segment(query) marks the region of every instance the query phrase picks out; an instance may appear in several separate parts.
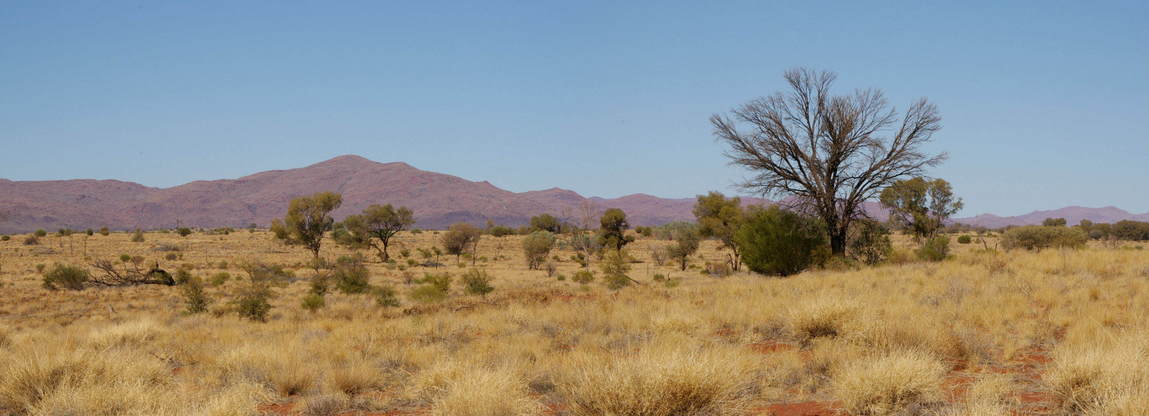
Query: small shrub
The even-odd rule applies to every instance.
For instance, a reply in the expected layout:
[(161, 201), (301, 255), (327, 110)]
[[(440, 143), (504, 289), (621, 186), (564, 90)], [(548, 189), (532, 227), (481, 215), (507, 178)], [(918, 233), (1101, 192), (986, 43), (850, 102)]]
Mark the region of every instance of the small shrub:
[(587, 270), (579, 270), (572, 275), (571, 280), (577, 283), (585, 285), (590, 283), (594, 281), (595, 276), (593, 271)]
[(179, 257), (179, 255), (175, 253), (169, 253), (164, 256), (165, 260), (172, 261), (176, 261)]
[(314, 313), (326, 306), (325, 300), (325, 296), (315, 293), (309, 293), (302, 298), (301, 307), (309, 312)]
[[(211, 302), (210, 298), (206, 294), (203, 283), (199, 278), (189, 277), (183, 284), (181, 288), (181, 293), (184, 300), (186, 313), (194, 314), (206, 312)], [(180, 272), (187, 272), (181, 269)], [(176, 275), (179, 276), (179, 271)]]
[(184, 237), (188, 236), (188, 235), (192, 234), (192, 230), (190, 228), (184, 227), (179, 227), (181, 228), (177, 228), (176, 232), (179, 236)]
[(957, 242), (960, 244), (968, 244), (972, 243), (972, 237), (968, 235), (962, 235), (957, 238)]
[(46, 231), (42, 229), (39, 229), (35, 231), (33, 235), (37, 237), (43, 237), (47, 236), (47, 232)]
[(722, 278), (731, 275), (733, 272), (729, 262), (707, 262), (704, 269), (703, 274), (712, 277)]
[(8, 241), (12, 238), (11, 237), (7, 235), (2, 235), (4, 236), (0, 236), (0, 241)]
[(212, 286), (219, 286), (231, 279), (230, 273), (226, 272), (220, 272), (212, 275), (210, 282)]
[(851, 226), (849, 234), (848, 255), (853, 259), (868, 265), (877, 265), (890, 257), (893, 250), (892, 242), (889, 237), (890, 232), (885, 226), (876, 221), (863, 219), (857, 221)]
[(94, 230), (89, 228), (89, 229), (86, 230), (85, 233), (87, 236), (93, 236), (94, 234)]
[(657, 273), (652, 276), (653, 281), (658, 282), (663, 282), (667, 280), (667, 278), (664, 274)]
[(39, 245), (40, 243), (39, 237), (35, 235), (29, 235), (23, 240), (23, 244), (26, 245)]
[(37, 273), (43, 273), (46, 267), (46, 265), (44, 264), (36, 264), (35, 267)]
[(629, 257), (624, 249), (617, 250), (608, 250), (604, 255), (602, 263), (600, 266), (603, 272), (605, 282), (608, 288), (615, 290), (628, 286), (634, 282), (626, 273), (630, 271)]
[(367, 293), (370, 288), (369, 279), (369, 271), (363, 263), (361, 258), (353, 257), (342, 257), (337, 260), (334, 272), (334, 277), (337, 289), (346, 294), (358, 294)]
[(272, 306), (269, 301), (273, 294), (269, 285), (253, 282), (244, 288), (233, 302), (235, 309), (239, 316), (253, 321), (262, 322), (266, 322), (268, 315), (272, 308)]
[(491, 279), (485, 270), (472, 269), (461, 276), (464, 284), (464, 290), (467, 294), (484, 296), (495, 289), (490, 284)]
[(925, 241), (917, 252), (919, 258), (926, 261), (931, 261), (935, 262), (945, 260), (949, 253), (949, 237), (945, 236), (935, 236)]
[(449, 273), (434, 274), (427, 273), (422, 280), (423, 284), (416, 288), (410, 293), (410, 297), (414, 300), (425, 303), (442, 301), (449, 295), (451, 276)]
[(394, 289), (390, 286), (378, 286), (372, 288), (372, 293), (375, 298), (377, 304), (382, 307), (396, 307), (400, 306), (400, 302)]
[(110, 232), (108, 228), (106, 227), (101, 227), (99, 231), (99, 234), (103, 235), (101, 236), (106, 236), (110, 234)]
[[(82, 290), (85, 283), (89, 280), (90, 276), (87, 270), (81, 267), (68, 265), (56, 264), (52, 270), (44, 274), (42, 284), (45, 289), (52, 290), (57, 290), (61, 288), (71, 290)], [(42, 265), (38, 265), (39, 270), (43, 269)]]
[(133, 234), (130, 240), (132, 242), (144, 242), (145, 238), (143, 233), (140, 229), (136, 229)]
[(527, 261), (528, 269), (534, 270), (539, 268), (546, 259), (548, 255), (555, 245), (556, 241), (555, 235), (548, 231), (536, 231), (523, 238), (522, 245), (525, 257)]
[(1073, 228), (1058, 226), (1024, 226), (1009, 229), (1002, 235), (1002, 246), (1008, 250), (1019, 248), (1029, 250), (1038, 250), (1046, 248), (1080, 248), (1084, 246), (1088, 237), (1080, 228)]
[(182, 284), (187, 283), (194, 279), (192, 275), (189, 270), (181, 267), (182, 268), (177, 269), (173, 277), (175, 282), (178, 284)]

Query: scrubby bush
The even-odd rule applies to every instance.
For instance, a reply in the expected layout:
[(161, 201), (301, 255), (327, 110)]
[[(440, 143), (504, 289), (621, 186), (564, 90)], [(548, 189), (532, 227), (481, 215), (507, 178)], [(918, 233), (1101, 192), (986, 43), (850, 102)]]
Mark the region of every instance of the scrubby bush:
[(421, 281), (423, 284), (417, 287), (411, 292), (410, 297), (414, 300), (421, 302), (435, 302), (443, 300), (449, 295), (451, 281), (452, 279), (450, 273), (433, 274), (427, 273)]
[(463, 274), (462, 278), (464, 285), (464, 290), (466, 294), (484, 296), (495, 289), (490, 284), (491, 278), (486, 271), (478, 269), (472, 269)]
[(4, 236), (0, 236), (0, 241), (8, 241), (12, 238), (11, 237), (7, 235), (2, 235)]
[(554, 234), (548, 231), (536, 231), (523, 238), (522, 242), (522, 246), (527, 263), (528, 269), (535, 270), (539, 268), (546, 259), (551, 250), (553, 249), (556, 241)]
[(828, 244), (824, 233), (816, 220), (773, 206), (768, 208), (750, 210), (734, 238), (742, 253), (742, 260), (750, 270), (762, 274), (786, 276), (798, 273), (812, 266), (820, 264), (827, 256)]
[[(189, 277), (181, 286), (181, 293), (184, 300), (186, 313), (194, 314), (206, 312), (211, 302), (205, 291), (203, 283), (201, 279), (194, 277)], [(180, 274), (177, 271), (177, 276)]]
[(23, 240), (23, 244), (26, 245), (39, 245), (40, 243), (39, 237), (33, 234), (28, 236)]
[(101, 227), (99, 231), (99, 232), (102, 236), (106, 236), (110, 234), (110, 229), (109, 231), (108, 227)]
[(545, 231), (556, 234), (560, 232), (562, 227), (561, 223), (555, 216), (548, 214), (540, 214), (542, 215), (535, 216), (530, 219), (530, 229), (534, 231)]
[(1029, 250), (1038, 250), (1046, 248), (1079, 248), (1084, 246), (1087, 240), (1086, 234), (1081, 229), (1058, 226), (1025, 226), (1008, 229), (1002, 236), (1002, 245), (1006, 250), (1019, 248)]
[(189, 282), (194, 279), (193, 275), (191, 273), (188, 269), (182, 267), (177, 269), (173, 277), (176, 284), (184, 284)]
[(145, 238), (143, 233), (140, 229), (136, 229), (133, 234), (130, 240), (132, 242), (144, 242)]
[(239, 316), (253, 321), (262, 322), (266, 322), (268, 315), (272, 308), (272, 306), (269, 301), (273, 294), (271, 289), (267, 284), (252, 283), (244, 287), (240, 292), (238, 297), (232, 302), (235, 309)]
[(603, 260), (600, 266), (603, 272), (604, 281), (609, 289), (616, 290), (628, 286), (635, 281), (625, 274), (630, 271), (630, 259), (625, 250), (609, 250), (603, 255)]
[(853, 259), (869, 265), (876, 265), (886, 260), (892, 252), (892, 243), (889, 237), (890, 232), (885, 226), (876, 221), (863, 219), (854, 222), (850, 231), (847, 255)]
[(351, 256), (344, 256), (337, 259), (333, 275), (336, 288), (346, 294), (359, 294), (366, 293), (370, 288), (369, 281), (370, 277), (368, 269), (364, 264), (362, 258)]
[(47, 236), (47, 231), (42, 229), (39, 229), (35, 231), (33, 235), (37, 237), (43, 237)]
[(226, 272), (219, 272), (211, 276), (210, 282), (212, 286), (219, 286), (231, 279), (230, 273)]
[(919, 258), (926, 261), (942, 261), (949, 255), (949, 237), (945, 236), (935, 236), (925, 241), (917, 252)]
[(179, 236), (184, 237), (188, 236), (188, 235), (192, 234), (192, 230), (190, 228), (186, 227), (179, 227), (181, 228), (177, 228), (176, 232)]
[(372, 294), (375, 298), (377, 304), (382, 307), (397, 307), (401, 305), (394, 288), (388, 285), (378, 286), (372, 288)]
[(579, 270), (572, 275), (571, 280), (577, 283), (585, 285), (590, 283), (594, 281), (595, 276), (593, 271), (587, 270)]
[(626, 235), (626, 231), (629, 227), (629, 223), (623, 210), (616, 208), (612, 208), (606, 210), (600, 219), (600, 229), (598, 239), (600, 247), (616, 250), (620, 250), (627, 244), (634, 241), (634, 237)]
[(314, 313), (326, 306), (325, 296), (317, 293), (309, 293), (303, 297), (301, 303), (301, 307), (305, 310)]
[(90, 276), (88, 271), (82, 267), (60, 264), (56, 264), (52, 269), (43, 275), (42, 284), (45, 289), (52, 290), (64, 289), (73, 290), (83, 290), (85, 283), (89, 280)]
[(667, 250), (667, 254), (672, 258), (678, 261), (681, 270), (685, 271), (688, 264), (689, 257), (697, 251), (701, 242), (701, 235), (697, 226), (693, 224), (687, 223), (684, 226), (674, 228), (670, 231), (669, 236), (673, 243)]
[(499, 225), (488, 228), (487, 232), (492, 236), (497, 237), (501, 237), (515, 234), (515, 230), (510, 227)]
[(968, 244), (972, 243), (972, 237), (968, 235), (962, 235), (957, 238), (957, 242), (960, 244)]
[(466, 223), (457, 223), (449, 227), (448, 231), (441, 236), (441, 243), (448, 254), (455, 255), (458, 263), (461, 256), (469, 251), (473, 256), (476, 251), (478, 242), (481, 236), (481, 230), (473, 225)]

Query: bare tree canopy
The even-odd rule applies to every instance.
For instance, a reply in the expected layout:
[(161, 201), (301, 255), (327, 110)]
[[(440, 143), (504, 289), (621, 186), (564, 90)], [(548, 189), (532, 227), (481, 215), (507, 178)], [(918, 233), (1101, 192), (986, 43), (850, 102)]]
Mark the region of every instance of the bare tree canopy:
[(921, 175), (925, 167), (936, 165), (945, 159), (945, 154), (929, 156), (920, 149), (941, 127), (937, 107), (923, 98), (915, 102), (900, 117), (877, 89), (858, 90), (848, 95), (832, 96), (830, 91), (837, 74), (801, 68), (787, 71), (784, 76), (791, 90), (754, 100), (733, 110), (729, 116), (711, 116), (715, 137), (731, 146), (727, 154), (734, 164), (744, 166), (756, 174), (742, 185), (761, 194), (789, 198), (801, 209), (822, 219), (827, 227), (833, 255), (845, 254), (847, 230), (854, 219), (864, 215), (863, 204), (892, 182), (903, 177)]

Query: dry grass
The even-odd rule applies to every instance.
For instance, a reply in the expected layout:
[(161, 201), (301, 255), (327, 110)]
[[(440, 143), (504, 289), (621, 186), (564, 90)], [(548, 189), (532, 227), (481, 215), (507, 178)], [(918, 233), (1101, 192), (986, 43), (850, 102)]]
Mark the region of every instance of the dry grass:
[[(517, 237), (483, 238), (477, 264), (494, 277), (495, 292), (483, 297), (465, 295), (457, 284), (442, 303), (417, 304), (404, 297), (425, 272), (450, 272), (457, 277), (471, 266), (421, 267), (398, 255), (398, 264), (370, 263), (372, 283), (395, 286), (403, 306), (382, 308), (368, 295), (329, 294), (326, 307), (313, 314), (300, 308), (300, 299), (309, 291), (307, 253), (275, 244), (265, 232), (223, 235), (149, 233), (144, 243), (130, 243), (130, 235), (45, 237), (43, 246), (28, 248), (13, 240), (0, 243), (4, 263), (0, 304), (0, 414), (169, 415), (346, 414), (353, 411), (453, 415), (660, 415), (761, 414), (762, 407), (782, 402), (836, 402), (856, 414), (1002, 415), (1039, 413), (1042, 408), (1063, 414), (1114, 415), (1149, 414), (1149, 347), (1145, 311), (1149, 310), (1149, 251), (1095, 247), (1079, 251), (984, 253), (973, 245), (957, 245), (955, 258), (939, 263), (909, 263), (846, 271), (812, 271), (781, 280), (739, 273), (719, 280), (700, 273), (705, 264), (725, 258), (714, 242), (708, 240), (688, 271), (653, 264), (648, 247), (666, 243), (643, 238), (635, 243), (632, 277), (644, 284), (612, 292), (599, 282), (583, 285), (527, 269)], [(116, 258), (123, 254), (143, 256), (165, 268), (187, 267), (204, 280), (225, 271), (233, 278), (207, 288), (213, 314), (185, 315), (178, 288), (158, 286), (51, 292), (41, 288), (36, 266)], [(275, 291), (268, 323), (245, 322), (226, 309), (236, 290), (247, 283), (237, 265), (253, 260), (286, 265), (297, 277)], [(403, 233), (396, 254), (406, 248), (415, 263), (423, 261), (416, 249), (431, 247), (438, 235)], [(580, 267), (560, 248), (557, 274), (569, 276)], [(163, 260), (152, 245), (179, 245), (178, 260)], [(681, 282), (673, 289), (653, 281), (655, 272)], [(325, 247), (325, 257), (349, 254), (344, 248)], [(956, 379), (969, 379), (959, 393), (951, 394)], [(902, 238), (895, 243), (904, 251), (910, 243)]]

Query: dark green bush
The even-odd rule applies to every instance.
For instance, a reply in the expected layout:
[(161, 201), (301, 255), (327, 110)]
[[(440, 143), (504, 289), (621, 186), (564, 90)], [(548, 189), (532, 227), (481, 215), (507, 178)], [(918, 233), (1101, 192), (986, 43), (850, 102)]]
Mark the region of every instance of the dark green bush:
[(816, 220), (773, 206), (768, 208), (751, 210), (735, 235), (735, 241), (742, 252), (742, 260), (750, 270), (762, 274), (786, 276), (798, 273), (812, 266), (819, 265), (827, 258), (828, 244), (824, 233)]
[(1079, 248), (1084, 246), (1087, 240), (1087, 236), (1081, 229), (1058, 226), (1024, 226), (1009, 229), (1002, 235), (1002, 247), (1008, 250), (1013, 249), (1039, 250), (1046, 248)]
[[(88, 271), (81, 267), (68, 265), (56, 264), (52, 269), (43, 275), (42, 285), (45, 289), (52, 290), (64, 289), (73, 290), (83, 290), (85, 283), (89, 280), (90, 276)], [(42, 270), (39, 264), (37, 269)]]
[(190, 228), (184, 227), (179, 227), (181, 228), (177, 228), (176, 233), (182, 237), (185, 237), (191, 234), (192, 234), (192, 230)]
[(962, 235), (957, 238), (957, 242), (960, 244), (968, 244), (972, 243), (972, 237), (968, 235)]
[(949, 255), (949, 237), (945, 236), (935, 236), (925, 241), (917, 252), (919, 258), (926, 261), (942, 261)]
[(233, 302), (235, 309), (239, 316), (254, 321), (263, 322), (267, 322), (267, 317), (272, 308), (272, 306), (269, 301), (273, 294), (270, 287), (265, 284), (253, 283), (244, 287)]
[(26, 245), (38, 245), (41, 243), (40, 242), (39, 238), (35, 235), (29, 235), (23, 240), (23, 244)]
[(43, 237), (47, 236), (47, 232), (46, 231), (42, 229), (39, 229), (34, 232), (34, 236), (39, 237)]
[(849, 235), (848, 251), (847, 253), (850, 258), (868, 265), (876, 265), (888, 259), (893, 249), (889, 236), (890, 232), (886, 227), (877, 221), (862, 219), (854, 222), (851, 227)]
[(527, 262), (528, 269), (535, 270), (539, 268), (546, 259), (551, 250), (554, 248), (556, 241), (554, 234), (548, 231), (536, 231), (523, 238), (522, 243), (523, 252)]
[(577, 283), (585, 285), (590, 283), (594, 281), (595, 276), (593, 271), (587, 270), (579, 270), (572, 275), (571, 280)]

